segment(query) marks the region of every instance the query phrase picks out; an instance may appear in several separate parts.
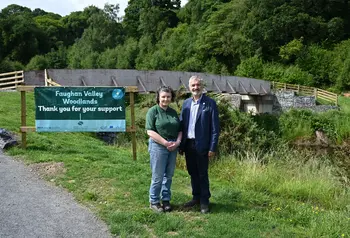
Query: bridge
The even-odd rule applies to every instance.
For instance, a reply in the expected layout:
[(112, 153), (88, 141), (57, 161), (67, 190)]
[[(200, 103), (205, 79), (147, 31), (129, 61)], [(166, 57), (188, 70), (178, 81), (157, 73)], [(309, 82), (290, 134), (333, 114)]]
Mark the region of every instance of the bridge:
[(139, 93), (155, 92), (157, 88), (163, 85), (169, 86), (176, 90), (182, 87), (188, 90), (188, 80), (193, 75), (198, 75), (202, 77), (205, 83), (206, 91), (213, 92), (246, 95), (269, 95), (271, 86), (270, 82), (256, 79), (232, 76), (227, 76), (190, 72), (166, 71), (148, 71), (130, 70), (108, 69), (89, 69), (85, 70), (77, 69), (47, 69), (49, 70), (29, 71), (24, 72), (24, 83), (27, 85), (46, 85), (47, 80), (52, 81), (62, 86), (137, 86)]
[(272, 108), (274, 96), (271, 90), (271, 82), (257, 79), (241, 77), (217, 75), (193, 72), (165, 71), (147, 71), (131, 70), (109, 69), (48, 69), (46, 70), (28, 71), (22, 72), (23, 76), (17, 83), (22, 83), (26, 85), (43, 86), (115, 86), (119, 87), (126, 86), (137, 86), (139, 93), (148, 93), (155, 92), (161, 86), (166, 85), (171, 87), (175, 90), (182, 88), (189, 92), (188, 84), (190, 76), (197, 75), (203, 78), (205, 86), (205, 90), (209, 92), (214, 92), (222, 94), (229, 98), (233, 105), (245, 111), (249, 111), (255, 113), (261, 113), (272, 112)]

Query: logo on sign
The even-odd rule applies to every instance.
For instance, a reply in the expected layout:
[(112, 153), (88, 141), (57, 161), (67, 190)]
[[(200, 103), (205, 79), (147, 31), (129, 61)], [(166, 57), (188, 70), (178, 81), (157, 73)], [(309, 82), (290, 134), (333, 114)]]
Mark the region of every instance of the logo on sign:
[(122, 99), (124, 95), (123, 91), (120, 89), (114, 89), (112, 92), (112, 97), (116, 100)]

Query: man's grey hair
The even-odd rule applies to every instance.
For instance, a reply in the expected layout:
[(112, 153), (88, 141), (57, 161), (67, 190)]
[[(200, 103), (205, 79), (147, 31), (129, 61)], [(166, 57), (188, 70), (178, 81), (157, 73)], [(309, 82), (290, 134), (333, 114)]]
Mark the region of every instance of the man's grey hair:
[(189, 85), (190, 83), (190, 82), (194, 80), (199, 81), (202, 87), (205, 86), (203, 84), (203, 80), (200, 76), (196, 75), (192, 76), (189, 80)]

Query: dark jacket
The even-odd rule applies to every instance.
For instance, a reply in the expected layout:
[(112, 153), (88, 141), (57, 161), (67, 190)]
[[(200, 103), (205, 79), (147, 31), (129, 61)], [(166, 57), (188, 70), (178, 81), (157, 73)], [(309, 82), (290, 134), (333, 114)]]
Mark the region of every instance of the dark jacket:
[[(217, 152), (216, 151), (218, 143), (219, 133), (219, 119), (217, 106), (215, 101), (209, 97), (203, 94), (200, 103), (198, 110), (195, 127), (195, 144), (196, 148), (199, 152), (206, 153), (209, 151)], [(180, 117), (180, 120), (182, 124), (183, 135), (180, 150), (184, 151), (187, 137), (192, 99), (193, 98), (189, 98), (184, 101)]]

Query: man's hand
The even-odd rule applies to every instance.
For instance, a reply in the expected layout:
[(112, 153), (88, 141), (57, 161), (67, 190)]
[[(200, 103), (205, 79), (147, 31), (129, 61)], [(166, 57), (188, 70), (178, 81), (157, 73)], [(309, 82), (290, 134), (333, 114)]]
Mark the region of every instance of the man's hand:
[(209, 151), (208, 154), (209, 159), (213, 159), (211, 158), (215, 157), (215, 152)]

